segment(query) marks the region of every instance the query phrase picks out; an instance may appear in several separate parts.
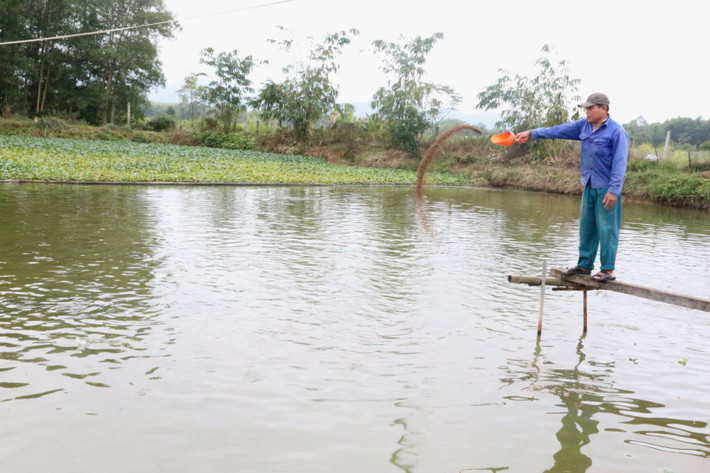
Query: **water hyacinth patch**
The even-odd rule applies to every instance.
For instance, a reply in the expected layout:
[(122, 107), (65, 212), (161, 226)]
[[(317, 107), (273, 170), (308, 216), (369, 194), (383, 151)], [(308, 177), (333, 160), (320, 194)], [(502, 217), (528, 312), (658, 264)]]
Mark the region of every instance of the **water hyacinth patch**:
[[(274, 154), (255, 151), (232, 150), (160, 144), (148, 144), (125, 141), (92, 141), (68, 139), (50, 139), (19, 136), (0, 136), (0, 180), (68, 182), (110, 182), (143, 183), (158, 182), (259, 184), (333, 184), (410, 185), (415, 182), (415, 173), (410, 171), (340, 165), (329, 163), (323, 158)], [(466, 177), (440, 173), (427, 174), (427, 183), (453, 185), (471, 183)]]

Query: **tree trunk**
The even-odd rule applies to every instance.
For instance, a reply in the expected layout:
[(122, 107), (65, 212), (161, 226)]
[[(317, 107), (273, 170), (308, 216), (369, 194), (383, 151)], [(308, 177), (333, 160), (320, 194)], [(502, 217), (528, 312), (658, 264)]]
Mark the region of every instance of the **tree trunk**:
[[(36, 113), (39, 114), (40, 110), (40, 106), (42, 94), (42, 87), (44, 68), (44, 59), (40, 59), (40, 70), (38, 75), (38, 79), (36, 107)], [(41, 55), (41, 50), (40, 53)]]
[(108, 74), (105, 87), (104, 96), (102, 116), (102, 125), (107, 125), (109, 117), (109, 103), (111, 102), (112, 90), (112, 84), (114, 72), (111, 68)]
[(40, 113), (44, 111), (44, 109), (46, 101), (46, 97), (49, 83), (50, 71), (49, 65), (48, 64), (47, 68), (45, 80), (44, 89), (42, 96), (42, 100), (40, 109)]

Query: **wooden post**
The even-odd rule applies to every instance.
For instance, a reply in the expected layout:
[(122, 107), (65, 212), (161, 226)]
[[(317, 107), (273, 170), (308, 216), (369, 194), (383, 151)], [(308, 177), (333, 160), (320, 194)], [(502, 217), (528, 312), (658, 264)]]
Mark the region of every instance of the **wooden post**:
[(544, 299), (544, 295), (546, 279), (546, 261), (543, 261), (543, 265), (541, 279), (541, 291), (539, 312), (538, 327), (537, 334), (539, 338), (541, 336), (543, 315)]
[(131, 112), (131, 104), (129, 101), (127, 104), (127, 127), (130, 128)]
[[(542, 278), (538, 276), (529, 276), (511, 275), (507, 275), (508, 282), (522, 284), (526, 284), (529, 286), (540, 286), (542, 283)], [(564, 288), (571, 286), (576, 286), (572, 283), (567, 283), (558, 278), (548, 276), (545, 279), (545, 284), (549, 286), (560, 286)]]
[(666, 160), (667, 158), (667, 154), (669, 146), (671, 132), (672, 131), (668, 130), (666, 136), (664, 150), (663, 159)]
[(587, 329), (587, 295), (588, 291), (584, 289), (583, 294), (583, 331), (586, 335)]

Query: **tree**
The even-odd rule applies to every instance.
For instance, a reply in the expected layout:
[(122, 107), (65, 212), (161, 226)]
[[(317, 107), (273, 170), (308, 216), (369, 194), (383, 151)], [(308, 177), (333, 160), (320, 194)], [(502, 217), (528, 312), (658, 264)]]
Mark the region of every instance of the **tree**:
[[(28, 75), (28, 88), (27, 93), (32, 99), (30, 103), (34, 113), (38, 115), (43, 112), (47, 103), (47, 92), (51, 89), (56, 90), (52, 85), (52, 79), (56, 83), (58, 78), (62, 76), (64, 65), (64, 54), (54, 41), (43, 41), (26, 44), (26, 52), (33, 62)], [(65, 0), (54, 1), (46, 0), (34, 0), (29, 3), (33, 10), (33, 14), (28, 23), (28, 29), (34, 37), (49, 37), (54, 36), (63, 31), (69, 30), (68, 18), (71, 5)]]
[[(120, 104), (122, 110), (129, 101), (142, 103), (151, 87), (165, 84), (156, 44), (159, 36), (170, 38), (173, 34), (174, 24), (167, 23), (155, 26), (114, 32), (95, 37), (98, 43), (89, 51), (85, 51), (94, 72), (91, 85), (101, 89), (101, 101), (96, 105), (98, 117), (102, 124), (115, 121), (116, 106)], [(127, 26), (149, 24), (173, 19), (172, 14), (164, 10), (163, 0), (97, 0), (99, 10), (94, 13), (91, 9), (96, 8), (96, 4), (84, 6), (90, 11), (81, 12), (92, 20), (88, 22), (93, 30), (116, 28)]]
[(443, 33), (436, 33), (428, 38), (417, 37), (405, 44), (389, 43), (379, 40), (372, 42), (376, 53), (384, 56), (381, 70), (391, 77), (386, 86), (377, 90), (370, 105), (377, 111), (371, 119), (382, 124), (389, 144), (406, 151), (415, 156), (420, 155), (419, 138), (422, 132), (440, 119), (445, 108), (453, 109), (461, 100), (452, 88), (424, 81), (426, 57), (438, 40), (443, 39)]
[[(24, 48), (19, 44), (0, 46), (0, 113), (9, 114), (21, 108), (26, 108), (26, 103), (23, 88), (26, 81), (27, 72), (30, 66), (30, 62), (24, 53)], [(26, 38), (26, 25), (31, 13), (25, 0), (0, 0), (0, 42), (21, 40)]]
[(186, 106), (188, 119), (193, 122), (197, 114), (200, 107), (207, 96), (207, 91), (205, 87), (198, 84), (199, 78), (204, 74), (198, 74), (192, 73), (187, 75), (184, 80), (184, 85), (179, 89), (178, 94), (181, 100), (181, 103)]
[[(542, 47), (543, 56), (536, 61), (539, 71), (535, 77), (524, 76), (503, 70), (498, 71), (505, 74), (478, 95), (479, 102), (477, 107), (487, 111), (501, 109), (502, 120), (497, 123), (497, 127), (524, 130), (539, 127), (549, 127), (579, 118), (579, 113), (574, 104), (579, 102), (580, 98), (577, 94), (577, 87), (581, 80), (570, 77), (566, 60), (553, 63), (552, 52), (548, 45)], [(542, 157), (550, 153), (554, 154), (557, 144), (545, 140), (529, 145), (535, 156)]]
[(696, 119), (678, 117), (664, 122), (665, 129), (671, 131), (671, 137), (674, 142), (684, 144), (689, 144), (697, 146), (710, 138), (710, 120), (705, 122), (699, 117)]
[[(171, 22), (153, 26), (56, 40), (39, 41), (0, 47), (0, 103), (4, 111), (13, 110), (23, 113), (37, 114), (48, 111), (72, 115), (75, 111), (92, 123), (114, 121), (117, 107), (124, 111), (128, 102), (136, 107), (146, 101), (146, 95), (152, 86), (164, 83), (156, 45), (159, 37), (171, 37), (176, 25)], [(163, 0), (29, 0), (22, 2), (15, 0), (0, 0), (0, 39), (4, 41), (33, 39), (141, 25), (172, 20), (172, 15), (164, 9)]]
[[(344, 47), (351, 42), (349, 35), (358, 35), (358, 30), (351, 29), (325, 35), (321, 42), (314, 45), (308, 55), (307, 60), (291, 64), (281, 69), (286, 77), (282, 82), (268, 81), (252, 104), (262, 111), (262, 116), (268, 119), (272, 118), (291, 123), (297, 140), (304, 142), (308, 140), (311, 126), (334, 108), (337, 104), (338, 91), (331, 81), (331, 75), (338, 71), (340, 65), (335, 61)], [(282, 40), (278, 42), (282, 50), (290, 53), (294, 44), (294, 40)], [(278, 43), (274, 40), (268, 41), (272, 43)], [(283, 27), (278, 28), (283, 31)]]
[(631, 139), (638, 144), (645, 143), (649, 143), (656, 147), (661, 145), (665, 142), (666, 132), (671, 131), (671, 140), (676, 143), (682, 145), (693, 145), (698, 147), (703, 143), (710, 139), (710, 120), (703, 120), (699, 117), (695, 119), (683, 117), (678, 117), (668, 120), (663, 123), (648, 123), (640, 117), (624, 125)]
[[(57, 83), (63, 72), (66, 62), (65, 53), (53, 40), (0, 46), (0, 101), (6, 110), (19, 109), (23, 112), (41, 113), (44, 109), (48, 96), (48, 90), (57, 90), (51, 85)], [(31, 0), (27, 1), (7, 0), (0, 0), (0, 41), (24, 40), (34, 38), (51, 37), (71, 30), (70, 13), (73, 3), (69, 0)], [(50, 101), (53, 94), (49, 93)]]
[(240, 60), (237, 49), (229, 53), (223, 52), (216, 55), (212, 48), (208, 48), (202, 51), (201, 63), (213, 67), (217, 79), (210, 82), (206, 89), (209, 103), (215, 106), (224, 131), (229, 131), (240, 114), (245, 111), (249, 99), (247, 95), (255, 92), (251, 86), (251, 81), (248, 77), (255, 65), (254, 60), (251, 55)]

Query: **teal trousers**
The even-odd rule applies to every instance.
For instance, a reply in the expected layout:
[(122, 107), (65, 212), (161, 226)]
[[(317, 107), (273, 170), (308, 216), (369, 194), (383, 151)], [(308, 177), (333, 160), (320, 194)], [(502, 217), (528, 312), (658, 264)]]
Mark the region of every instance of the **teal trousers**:
[(598, 248), (600, 254), (601, 270), (614, 270), (619, 238), (622, 210), (621, 194), (612, 208), (608, 210), (604, 208), (603, 199), (609, 188), (592, 189), (590, 179), (583, 192), (582, 198), (579, 237), (579, 253), (578, 266), (590, 269), (594, 268)]

